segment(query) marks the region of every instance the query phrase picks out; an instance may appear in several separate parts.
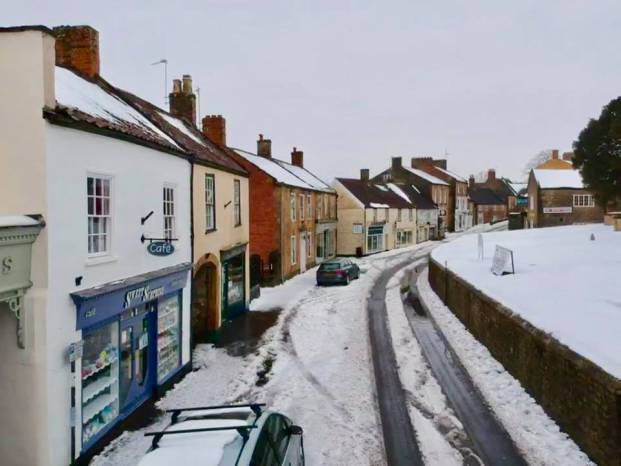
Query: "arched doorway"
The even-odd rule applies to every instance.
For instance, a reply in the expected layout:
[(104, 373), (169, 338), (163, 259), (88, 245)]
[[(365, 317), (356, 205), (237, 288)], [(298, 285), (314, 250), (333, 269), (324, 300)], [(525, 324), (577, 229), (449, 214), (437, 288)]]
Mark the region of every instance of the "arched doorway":
[(213, 255), (208, 255), (196, 264), (193, 278), (192, 297), (192, 328), (193, 344), (207, 342), (220, 325), (220, 317), (219, 294), (220, 284), (217, 260)]

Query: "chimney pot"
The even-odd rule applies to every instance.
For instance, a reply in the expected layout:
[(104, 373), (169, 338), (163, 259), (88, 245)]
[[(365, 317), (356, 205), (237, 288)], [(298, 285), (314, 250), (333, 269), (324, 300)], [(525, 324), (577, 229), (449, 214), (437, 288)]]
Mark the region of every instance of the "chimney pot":
[(474, 175), (470, 175), (469, 177), (468, 184), (469, 188), (473, 188), (475, 183), (475, 179)]
[(53, 29), (55, 40), (56, 64), (70, 69), (75, 72), (91, 80), (100, 74), (99, 42), (98, 31), (89, 26), (84, 25), (82, 26), (60, 26)]
[(487, 179), (488, 183), (489, 181), (493, 181), (496, 179), (495, 170), (496, 169), (489, 169), (488, 171), (488, 175)]
[(296, 147), (294, 147), (292, 152), (291, 153), (291, 161), (292, 165), (297, 166), (301, 168), (303, 168), (303, 151), (298, 151)]
[(215, 144), (222, 147), (226, 146), (226, 120), (220, 115), (207, 115), (202, 120), (202, 131), (205, 137)]
[(360, 179), (363, 181), (368, 181), (369, 179), (369, 169), (365, 168), (360, 170)]
[(263, 134), (259, 134), (259, 139), (257, 142), (257, 155), (267, 158), (271, 158), (271, 140), (269, 139), (264, 139), (264, 138)]
[(182, 78), (182, 89), (183, 93), (187, 95), (192, 94), (192, 79), (190, 75), (186, 74), (184, 74)]

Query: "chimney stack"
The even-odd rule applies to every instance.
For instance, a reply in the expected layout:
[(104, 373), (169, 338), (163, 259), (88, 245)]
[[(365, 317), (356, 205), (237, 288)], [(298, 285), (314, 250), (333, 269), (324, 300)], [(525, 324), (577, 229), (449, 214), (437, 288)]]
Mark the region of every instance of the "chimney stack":
[(267, 158), (271, 158), (271, 140), (269, 139), (264, 139), (263, 134), (259, 134), (259, 139), (257, 142), (257, 155)]
[(54, 28), (56, 59), (56, 65), (68, 68), (82, 76), (91, 80), (100, 74), (99, 44), (98, 31), (89, 26), (60, 26)]
[(427, 165), (432, 165), (434, 160), (430, 157), (414, 157), (412, 158), (411, 159), (411, 167), (414, 168), (419, 169)]
[(215, 144), (222, 147), (226, 146), (226, 119), (221, 115), (207, 115), (202, 120), (202, 130), (205, 137)]
[(369, 169), (364, 168), (366, 169), (360, 169), (360, 179), (363, 181), (369, 181)]
[(436, 159), (432, 161), (432, 164), (435, 166), (445, 170), (447, 169), (447, 160), (445, 159)]
[(468, 183), (468, 187), (470, 188), (474, 188), (475, 183), (475, 179), (474, 175), (470, 175), (469, 178)]
[(574, 153), (572, 152), (564, 152), (562, 156), (562, 158), (565, 162), (566, 161), (572, 162), (573, 160)]
[(392, 157), (392, 169), (398, 169), (402, 167), (402, 157)]
[(294, 147), (292, 152), (291, 153), (291, 161), (292, 165), (297, 166), (301, 168), (303, 168), (303, 151), (298, 151), (296, 147)]
[(558, 160), (559, 158), (559, 150), (555, 149), (553, 151), (552, 149), (552, 154), (551, 159), (554, 160)]
[(174, 116), (180, 118), (195, 127), (196, 125), (196, 97), (192, 89), (192, 80), (190, 75), (183, 75), (182, 80), (177, 79), (173, 80), (173, 89), (169, 96), (169, 103), (170, 113)]
[(495, 169), (488, 169), (488, 173), (487, 180), (488, 182), (493, 181), (495, 181), (496, 178)]

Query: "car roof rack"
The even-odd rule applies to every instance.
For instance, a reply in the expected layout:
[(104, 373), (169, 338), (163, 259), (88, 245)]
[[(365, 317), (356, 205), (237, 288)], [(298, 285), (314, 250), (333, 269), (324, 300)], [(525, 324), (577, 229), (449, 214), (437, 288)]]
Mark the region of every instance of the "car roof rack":
[(172, 413), (171, 424), (176, 424), (177, 420), (182, 412), (191, 411), (214, 410), (218, 409), (235, 408), (249, 408), (253, 411), (257, 418), (261, 415), (262, 411), (262, 407), (267, 405), (264, 403), (251, 403), (247, 404), (234, 404), (220, 405), (200, 407), (182, 408), (178, 408), (170, 409), (166, 410), (167, 413)]
[(163, 436), (167, 435), (182, 434), (202, 432), (220, 431), (231, 430), (236, 430), (242, 436), (244, 443), (248, 440), (249, 434), (249, 430), (258, 428), (256, 425), (249, 425), (245, 426), (231, 426), (215, 427), (191, 429), (171, 430), (155, 432), (148, 432), (143, 435), (146, 437), (153, 436), (152, 445), (152, 450), (157, 449), (159, 442)]

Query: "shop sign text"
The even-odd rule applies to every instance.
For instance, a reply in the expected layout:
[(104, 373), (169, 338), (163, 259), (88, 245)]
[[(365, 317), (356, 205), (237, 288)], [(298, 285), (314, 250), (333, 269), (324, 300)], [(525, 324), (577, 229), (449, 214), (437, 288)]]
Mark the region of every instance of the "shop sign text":
[(148, 285), (141, 287), (127, 292), (125, 298), (124, 305), (124, 309), (127, 309), (139, 304), (156, 299), (159, 297), (163, 296), (165, 291), (163, 286), (156, 288), (151, 289)]
[(158, 256), (167, 256), (172, 254), (175, 249), (172, 243), (163, 241), (155, 241), (150, 243), (147, 247), (148, 252), (153, 255)]
[(13, 259), (10, 255), (6, 257), (2, 258), (1, 264), (1, 268), (2, 274), (6, 275), (10, 273), (12, 273), (11, 272), (13, 268)]

